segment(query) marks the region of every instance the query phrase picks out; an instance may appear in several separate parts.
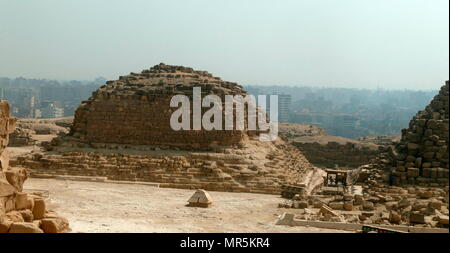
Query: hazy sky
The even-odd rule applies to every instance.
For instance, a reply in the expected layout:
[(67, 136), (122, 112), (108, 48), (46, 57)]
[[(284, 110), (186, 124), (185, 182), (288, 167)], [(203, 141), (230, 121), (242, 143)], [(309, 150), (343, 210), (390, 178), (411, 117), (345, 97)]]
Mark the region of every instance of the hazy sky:
[(172, 0), (28, 0), (0, 0), (0, 76), (58, 79), (92, 79), (99, 76), (114, 80), (120, 75), (141, 71), (161, 62), (206, 70), (224, 79), (246, 85), (298, 85), (334, 87), (438, 89), (449, 77), (449, 0)]

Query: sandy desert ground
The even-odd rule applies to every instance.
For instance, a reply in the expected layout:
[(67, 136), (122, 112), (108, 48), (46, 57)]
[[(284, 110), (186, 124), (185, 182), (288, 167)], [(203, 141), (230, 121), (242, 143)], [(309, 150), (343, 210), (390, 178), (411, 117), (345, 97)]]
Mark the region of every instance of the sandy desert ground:
[(237, 232), (250, 233), (269, 232), (280, 233), (284, 232), (299, 233), (306, 233), (326, 232), (333, 233), (345, 231), (323, 229), (304, 227), (292, 227), (275, 225), (278, 216), (286, 210), (277, 207), (279, 203), (283, 201), (279, 196), (259, 194), (220, 192), (209, 192), (214, 201), (212, 208), (204, 208), (186, 207), (187, 201), (194, 192), (194, 190), (159, 188), (147, 185), (106, 183), (102, 182), (89, 182), (55, 179), (44, 179), (30, 178), (25, 182), (24, 189), (45, 190), (49, 192), (50, 207), (64, 217), (68, 218), (73, 232), (103, 232), (107, 233), (120, 232), (144, 232), (148, 233), (159, 232)]

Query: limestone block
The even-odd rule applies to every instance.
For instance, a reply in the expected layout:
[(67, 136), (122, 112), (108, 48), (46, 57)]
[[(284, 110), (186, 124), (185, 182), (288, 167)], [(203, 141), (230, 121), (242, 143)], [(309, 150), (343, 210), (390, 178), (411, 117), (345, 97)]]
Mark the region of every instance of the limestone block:
[(445, 225), (449, 225), (449, 216), (441, 215), (437, 218), (439, 218), (439, 223)]
[(428, 208), (435, 210), (441, 210), (442, 204), (442, 202), (438, 200), (434, 199), (435, 200), (430, 200), (432, 201), (428, 202)]
[(421, 171), (417, 168), (408, 168), (407, 171), (407, 176), (410, 177), (418, 177), (420, 172)]
[(364, 199), (362, 195), (355, 195), (354, 198), (354, 205), (362, 205), (364, 201)]
[(10, 220), (5, 217), (0, 217), (0, 234), (2, 233), (6, 233), (8, 232), (10, 227), (13, 223), (14, 222)]
[(411, 213), (409, 218), (409, 222), (412, 223), (423, 224), (427, 223), (425, 221), (425, 215), (418, 213)]
[(15, 209), (18, 210), (26, 209), (28, 206), (28, 195), (27, 193), (17, 192), (15, 196)]
[(41, 220), (41, 226), (42, 230), (46, 233), (62, 233), (69, 232), (69, 225), (68, 220), (62, 217), (58, 217), (56, 218), (45, 218)]
[(352, 211), (353, 209), (353, 201), (345, 201), (343, 207), (344, 210), (348, 211)]
[(363, 204), (363, 210), (366, 211), (373, 211), (374, 209), (374, 203), (369, 201), (364, 201)]
[(319, 212), (323, 214), (324, 215), (329, 215), (331, 217), (335, 217), (340, 216), (335, 212), (330, 208), (330, 207), (326, 205), (322, 205), (322, 207), (321, 207)]
[(9, 233), (43, 233), (43, 231), (33, 223), (23, 222), (15, 222), (10, 226), (8, 234)]
[(28, 173), (26, 169), (24, 168), (10, 168), (6, 171), (5, 172), (6, 178), (9, 183), (16, 188), (17, 191), (22, 191), (24, 182), (28, 177)]
[(415, 143), (408, 143), (407, 148), (410, 150), (415, 150), (419, 149), (419, 145)]
[(390, 211), (389, 216), (389, 222), (395, 224), (399, 224), (401, 221), (401, 215), (400, 215), (395, 211)]
[(8, 212), (4, 217), (9, 220), (13, 222), (24, 222), (23, 216), (17, 211), (10, 211), (12, 212)]
[(22, 219), (23, 218), (25, 222), (32, 222), (34, 219), (32, 211), (28, 209), (23, 210), (17, 211), (22, 215)]
[(34, 219), (40, 219), (44, 218), (46, 210), (46, 205), (44, 199), (40, 198), (36, 198), (34, 201), (34, 205), (33, 212)]
[(344, 203), (342, 202), (331, 202), (327, 205), (331, 208), (335, 210), (343, 210), (344, 206)]

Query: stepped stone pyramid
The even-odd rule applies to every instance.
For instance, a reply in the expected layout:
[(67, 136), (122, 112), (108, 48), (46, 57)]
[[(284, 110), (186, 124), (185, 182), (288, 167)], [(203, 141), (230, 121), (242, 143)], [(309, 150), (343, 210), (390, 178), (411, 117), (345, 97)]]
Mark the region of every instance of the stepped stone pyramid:
[(28, 168), (35, 174), (94, 176), (106, 177), (111, 180), (143, 181), (160, 183), (160, 187), (167, 187), (224, 191), (280, 194), (282, 184), (300, 184), (315, 169), (295, 147), (280, 139), (270, 142), (262, 142), (257, 135), (258, 130), (216, 130), (174, 131), (170, 126), (170, 117), (175, 108), (170, 108), (170, 100), (173, 95), (183, 94), (192, 99), (193, 87), (201, 87), (202, 97), (208, 94), (214, 94), (220, 97), (227, 95), (247, 95), (240, 85), (222, 80), (204, 71), (197, 71), (187, 67), (159, 64), (147, 70), (121, 77), (115, 81), (110, 81), (93, 93), (89, 100), (83, 102), (77, 110), (70, 133), (66, 136), (54, 139), (44, 154), (32, 154), (16, 159), (13, 163)]
[(402, 137), (400, 142), (396, 148), (397, 153), (394, 157), (394, 165), (393, 174), (395, 177), (396, 184), (448, 185), (449, 165), (449, 155), (448, 151), (449, 135), (449, 81), (446, 81), (445, 85), (441, 87), (440, 91), (426, 108), (415, 115), (410, 122), (408, 128), (402, 130)]

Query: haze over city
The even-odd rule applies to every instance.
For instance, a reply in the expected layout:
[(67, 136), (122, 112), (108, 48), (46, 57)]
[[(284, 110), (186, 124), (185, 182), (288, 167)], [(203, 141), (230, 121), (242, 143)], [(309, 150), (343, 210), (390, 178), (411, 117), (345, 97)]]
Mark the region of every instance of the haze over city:
[(245, 85), (283, 85), (329, 87), (404, 89), (437, 90), (448, 78), (449, 44), (448, 0), (404, 0), (292, 1), (231, 0), (209, 1), (205, 0), (183, 1), (146, 1), (134, 0), (126, 1), (97, 0), (61, 1), (56, 0), (26, 1), (0, 0), (0, 77), (18, 77), (66, 80), (89, 80), (101, 76), (110, 79), (138, 70), (146, 69), (159, 62), (191, 66), (197, 69), (204, 69), (227, 80), (235, 81)]

